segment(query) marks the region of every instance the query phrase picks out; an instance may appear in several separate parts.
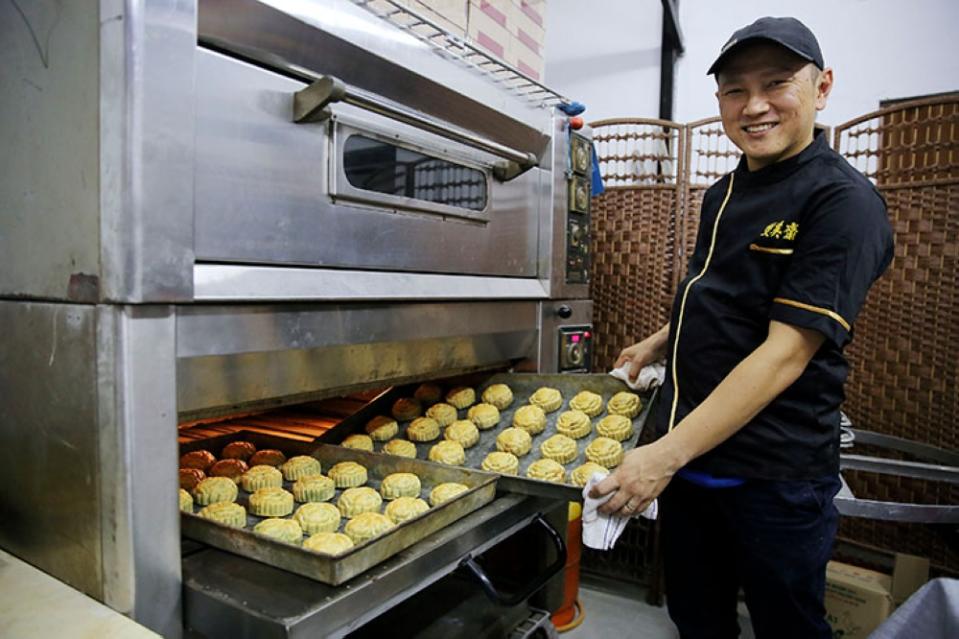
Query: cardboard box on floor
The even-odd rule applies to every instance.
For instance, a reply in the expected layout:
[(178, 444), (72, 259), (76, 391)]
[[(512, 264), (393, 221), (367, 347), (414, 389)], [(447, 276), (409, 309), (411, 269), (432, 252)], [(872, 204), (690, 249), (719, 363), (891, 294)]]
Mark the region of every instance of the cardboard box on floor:
[(829, 622), (835, 639), (866, 639), (892, 612), (898, 606), (928, 580), (929, 559), (896, 553), (892, 576), (882, 573), (834, 561), (828, 563), (826, 576), (825, 605)]

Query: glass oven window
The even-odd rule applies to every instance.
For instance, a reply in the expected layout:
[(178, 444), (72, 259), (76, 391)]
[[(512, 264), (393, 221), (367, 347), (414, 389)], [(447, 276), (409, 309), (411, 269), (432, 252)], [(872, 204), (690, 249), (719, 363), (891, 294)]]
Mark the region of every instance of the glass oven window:
[(343, 162), (347, 180), (355, 188), (478, 211), (485, 210), (487, 203), (487, 177), (482, 171), (400, 147), (362, 135), (351, 135), (344, 144)]

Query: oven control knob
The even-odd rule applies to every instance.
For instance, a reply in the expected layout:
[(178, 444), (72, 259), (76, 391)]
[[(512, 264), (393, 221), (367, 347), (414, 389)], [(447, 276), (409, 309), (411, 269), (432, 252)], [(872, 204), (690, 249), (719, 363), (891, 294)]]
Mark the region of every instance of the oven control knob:
[(564, 319), (568, 319), (572, 316), (573, 312), (572, 308), (567, 305), (561, 305), (557, 310), (557, 314), (560, 318)]
[(584, 356), (583, 345), (581, 342), (570, 344), (567, 348), (567, 362), (572, 365), (577, 367), (582, 365), (584, 361)]
[(575, 247), (579, 246), (583, 238), (583, 231), (582, 227), (577, 224), (571, 224), (570, 233), (570, 241), (571, 245)]

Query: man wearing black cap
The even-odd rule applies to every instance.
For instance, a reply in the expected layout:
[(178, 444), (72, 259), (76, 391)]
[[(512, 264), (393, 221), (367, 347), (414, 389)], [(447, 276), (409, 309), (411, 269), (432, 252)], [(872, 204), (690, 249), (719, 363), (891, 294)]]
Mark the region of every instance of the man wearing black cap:
[(823, 608), (825, 571), (839, 519), (832, 500), (838, 489), (839, 412), (848, 365), (842, 353), (869, 288), (892, 260), (892, 236), (883, 200), (872, 185), (829, 147), (825, 137), (814, 130), (816, 112), (824, 108), (834, 80), (812, 32), (794, 18), (763, 18), (733, 34), (708, 72), (716, 76), (719, 107), (725, 133), (744, 153), (738, 167), (706, 191), (699, 231), (687, 276), (680, 284), (668, 326), (622, 352), (616, 366), (631, 360), (633, 376), (643, 366), (666, 356), (667, 372), (655, 417), (660, 439), (629, 452), (621, 465), (593, 490), (595, 497), (615, 491), (603, 510), (628, 516), (643, 510), (660, 492), (667, 604), (683, 638), (736, 637), (739, 633), (736, 606), (741, 587), (757, 637), (832, 637)]

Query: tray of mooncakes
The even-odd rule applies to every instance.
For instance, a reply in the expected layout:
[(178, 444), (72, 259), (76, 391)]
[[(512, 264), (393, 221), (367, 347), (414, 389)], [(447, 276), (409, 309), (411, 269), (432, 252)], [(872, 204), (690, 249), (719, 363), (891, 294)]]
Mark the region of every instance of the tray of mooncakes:
[(319, 438), (323, 441), (394, 456), (426, 459), (454, 466), (483, 470), (500, 474), (499, 490), (570, 500), (581, 500), (581, 490), (593, 472), (607, 472), (621, 462), (623, 453), (636, 445), (651, 408), (654, 392), (633, 392), (622, 382), (606, 374), (552, 374), (498, 373), (486, 378), (468, 378), (446, 382), (433, 382), (393, 389)]
[(497, 475), (398, 456), (379, 455), (361, 450), (304, 442), (247, 431), (181, 444), (180, 493), (181, 529), (184, 536), (331, 585), (339, 585), (494, 500)]

